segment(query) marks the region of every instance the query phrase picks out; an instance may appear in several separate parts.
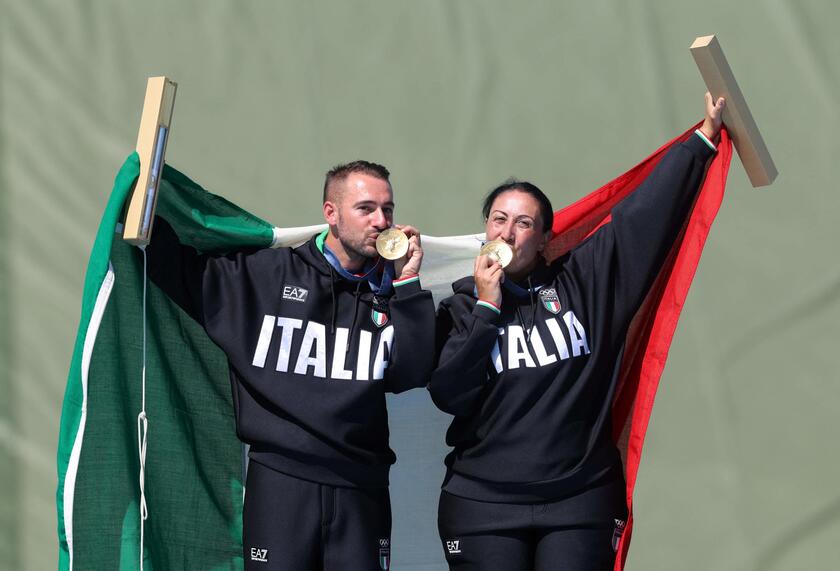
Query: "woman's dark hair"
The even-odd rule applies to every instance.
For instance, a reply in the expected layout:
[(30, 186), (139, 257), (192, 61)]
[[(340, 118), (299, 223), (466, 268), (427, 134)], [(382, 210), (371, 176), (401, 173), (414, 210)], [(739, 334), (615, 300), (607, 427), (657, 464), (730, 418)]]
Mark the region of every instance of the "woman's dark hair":
[(538, 202), (541, 216), (543, 223), (543, 232), (547, 232), (551, 230), (553, 221), (553, 209), (550, 201), (546, 195), (535, 185), (526, 181), (521, 181), (514, 178), (510, 178), (503, 183), (492, 190), (486, 197), (483, 203), (482, 213), (486, 221), (489, 217), (493, 203), (501, 194), (510, 191), (519, 191), (530, 195)]

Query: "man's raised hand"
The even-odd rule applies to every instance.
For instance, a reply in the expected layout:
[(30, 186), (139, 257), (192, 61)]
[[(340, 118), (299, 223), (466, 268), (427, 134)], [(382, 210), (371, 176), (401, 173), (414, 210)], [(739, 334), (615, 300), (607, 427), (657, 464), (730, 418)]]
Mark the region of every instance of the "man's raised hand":
[(420, 238), (420, 234), (418, 230), (412, 226), (406, 225), (395, 225), (395, 227), (405, 233), (408, 239), (408, 249), (404, 257), (394, 261), (395, 271), (398, 279), (403, 279), (414, 276), (419, 274), (422, 262), (423, 254)]

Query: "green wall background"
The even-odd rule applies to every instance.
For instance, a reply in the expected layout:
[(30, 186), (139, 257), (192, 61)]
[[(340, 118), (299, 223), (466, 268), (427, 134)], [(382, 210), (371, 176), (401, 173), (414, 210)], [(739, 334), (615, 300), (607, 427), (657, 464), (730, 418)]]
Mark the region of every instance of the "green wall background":
[[(840, 284), (837, 169), (840, 91), (840, 42), (836, 33), (837, 5), (826, 1), (700, 2), (654, 0), (589, 2), (424, 1), (420, 2), (121, 2), (0, 0), (0, 506), (0, 569), (48, 569), (56, 566), (55, 455), (60, 407), (78, 316), (84, 267), (115, 171), (135, 144), (146, 76), (167, 74), (179, 83), (168, 161), (206, 186), (280, 226), (298, 226), (320, 222), (320, 186), (327, 167), (360, 157), (383, 162), (393, 171), (399, 218), (437, 236), (480, 231), (480, 197), (510, 175), (531, 179), (550, 194), (559, 208), (625, 170), (702, 116), (703, 85), (687, 48), (695, 36), (717, 33), (781, 173), (770, 189), (752, 190), (740, 164), (734, 160), (726, 199), (711, 236), (674, 343), (654, 413), (637, 487), (636, 526), (628, 570), (832, 569), (840, 526), (840, 466), (836, 422), (840, 407), (837, 358), (840, 336)], [(431, 506), (423, 514), (407, 512), (395, 491), (395, 569), (444, 569), (432, 519), (443, 445), (437, 439), (417, 446), (437, 451), (422, 482), (396, 467), (395, 483)], [(405, 460), (414, 452), (408, 439), (398, 450)]]

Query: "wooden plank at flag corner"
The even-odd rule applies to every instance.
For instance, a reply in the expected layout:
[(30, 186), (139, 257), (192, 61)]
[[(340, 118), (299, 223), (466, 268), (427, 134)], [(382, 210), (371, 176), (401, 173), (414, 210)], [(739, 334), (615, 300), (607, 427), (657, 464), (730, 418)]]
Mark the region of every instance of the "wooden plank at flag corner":
[(692, 54), (709, 91), (715, 101), (722, 96), (727, 101), (723, 113), (723, 121), (729, 131), (742, 163), (753, 187), (766, 186), (773, 182), (778, 173), (745, 99), (715, 35), (696, 37), (690, 48)]
[(124, 225), (123, 239), (134, 245), (147, 245), (150, 241), (159, 185), (164, 163), (166, 147), (168, 141), (177, 84), (164, 76), (148, 78), (146, 91), (136, 148), (140, 162), (140, 172), (129, 202)]

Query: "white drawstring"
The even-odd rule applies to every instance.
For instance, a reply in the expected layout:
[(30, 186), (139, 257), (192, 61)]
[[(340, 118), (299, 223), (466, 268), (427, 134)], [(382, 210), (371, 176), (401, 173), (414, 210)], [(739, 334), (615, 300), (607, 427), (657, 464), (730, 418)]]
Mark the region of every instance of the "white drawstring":
[(143, 567), (144, 552), (144, 523), (148, 516), (148, 512), (145, 495), (145, 467), (147, 444), (148, 421), (145, 408), (146, 400), (146, 307), (147, 261), (145, 245), (139, 246), (143, 253), (143, 281), (142, 320), (143, 324), (142, 335), (142, 358), (141, 381), (142, 392), (141, 403), (141, 410), (137, 418), (137, 428), (139, 459), (140, 517), (140, 550), (139, 559), (141, 571)]

